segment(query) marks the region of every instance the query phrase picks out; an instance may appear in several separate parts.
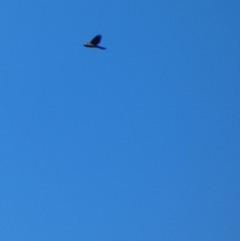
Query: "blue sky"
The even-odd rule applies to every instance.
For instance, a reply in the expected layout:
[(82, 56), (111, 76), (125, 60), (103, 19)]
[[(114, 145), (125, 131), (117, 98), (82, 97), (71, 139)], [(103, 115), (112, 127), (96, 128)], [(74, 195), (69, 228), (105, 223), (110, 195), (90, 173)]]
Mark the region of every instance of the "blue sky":
[[(240, 56), (239, 1), (208, 0), (170, 1), (125, 1), (61, 0), (57, 1), (35, 0), (10, 1), (2, 0), (0, 10), (1, 47), (0, 74), (0, 220), (0, 239), (10, 241), (48, 241), (52, 240), (121, 241), (145, 240), (162, 241), (202, 241), (238, 241), (240, 226), (240, 162), (240, 82)], [(107, 50), (85, 48), (82, 44), (98, 34), (102, 34), (102, 44)]]

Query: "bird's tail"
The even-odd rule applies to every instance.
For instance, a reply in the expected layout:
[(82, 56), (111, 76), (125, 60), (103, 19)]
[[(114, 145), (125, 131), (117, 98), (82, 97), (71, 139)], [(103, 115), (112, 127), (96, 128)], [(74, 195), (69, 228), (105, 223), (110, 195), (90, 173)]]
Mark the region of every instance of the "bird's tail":
[(105, 47), (97, 46), (99, 49), (105, 50), (106, 48)]

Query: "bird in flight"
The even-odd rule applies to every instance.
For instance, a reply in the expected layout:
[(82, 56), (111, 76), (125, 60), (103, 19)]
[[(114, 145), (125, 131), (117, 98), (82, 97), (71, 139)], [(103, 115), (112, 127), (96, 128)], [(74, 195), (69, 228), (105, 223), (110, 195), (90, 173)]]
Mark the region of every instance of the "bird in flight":
[(101, 39), (101, 35), (98, 35), (94, 37), (90, 42), (87, 42), (83, 45), (86, 47), (98, 48), (104, 50), (107, 48), (103, 47), (102, 47), (98, 45), (100, 43)]

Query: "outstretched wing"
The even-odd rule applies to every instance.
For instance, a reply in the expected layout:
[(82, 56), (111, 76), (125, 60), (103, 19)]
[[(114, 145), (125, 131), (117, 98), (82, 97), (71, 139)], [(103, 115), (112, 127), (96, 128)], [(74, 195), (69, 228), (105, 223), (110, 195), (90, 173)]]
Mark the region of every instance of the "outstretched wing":
[(98, 35), (94, 37), (90, 42), (91, 44), (96, 45), (100, 43), (101, 39), (101, 35)]

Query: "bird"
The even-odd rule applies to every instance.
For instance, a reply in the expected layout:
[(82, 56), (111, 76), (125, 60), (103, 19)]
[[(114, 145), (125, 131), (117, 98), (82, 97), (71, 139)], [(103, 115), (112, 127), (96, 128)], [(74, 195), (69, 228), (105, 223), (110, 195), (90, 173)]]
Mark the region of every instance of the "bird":
[(103, 47), (102, 47), (98, 45), (100, 43), (102, 36), (100, 35), (95, 36), (90, 42), (88, 42), (84, 43), (85, 48), (86, 47), (97, 48), (104, 50), (107, 48)]

